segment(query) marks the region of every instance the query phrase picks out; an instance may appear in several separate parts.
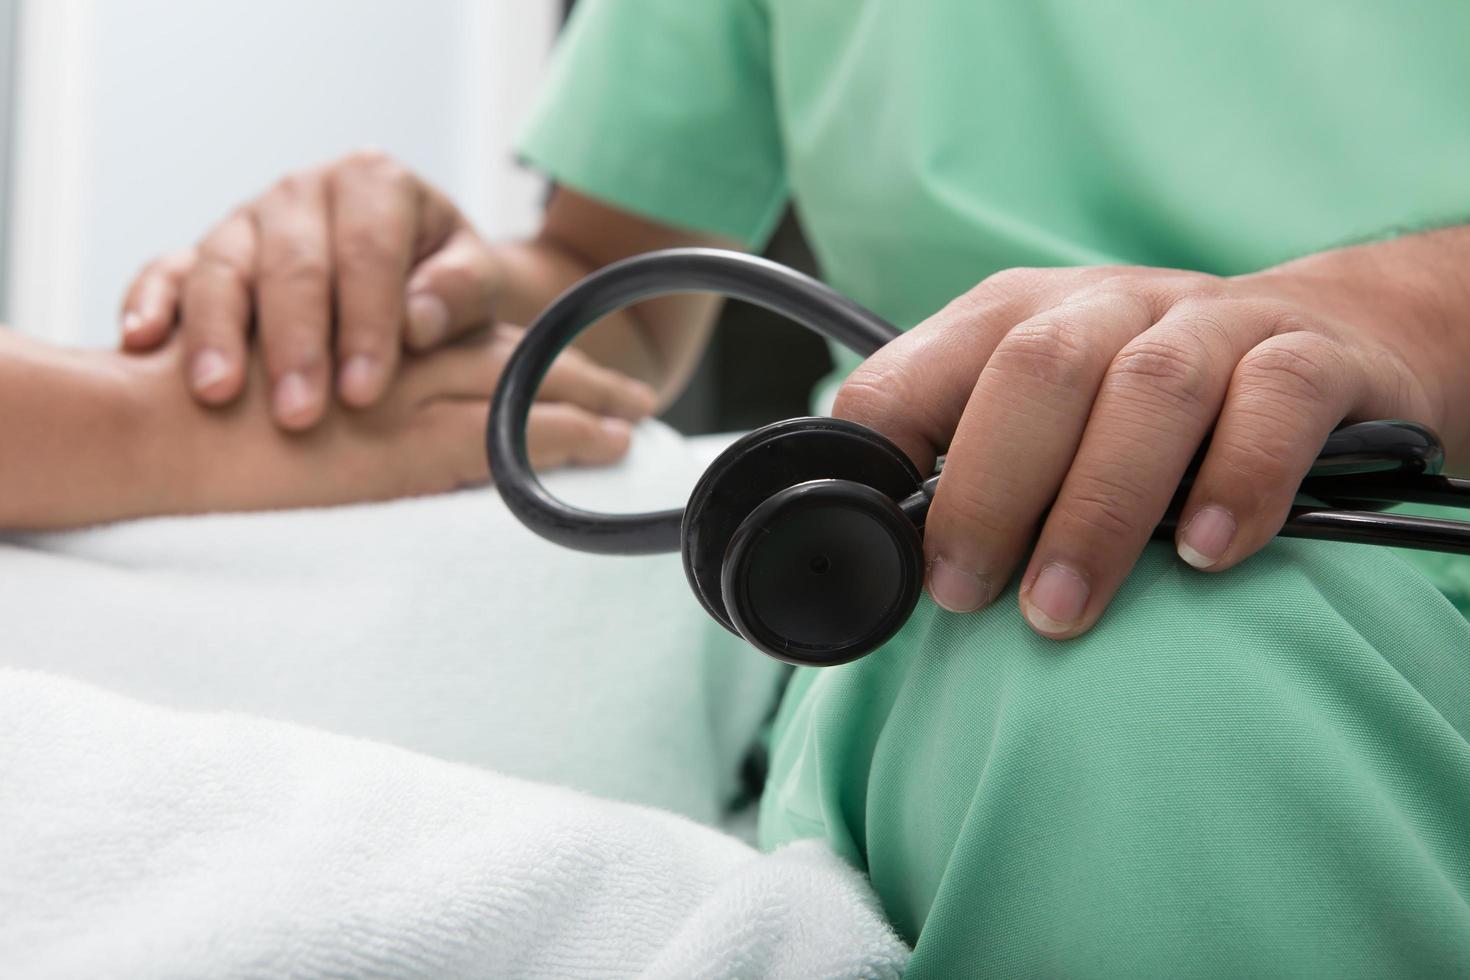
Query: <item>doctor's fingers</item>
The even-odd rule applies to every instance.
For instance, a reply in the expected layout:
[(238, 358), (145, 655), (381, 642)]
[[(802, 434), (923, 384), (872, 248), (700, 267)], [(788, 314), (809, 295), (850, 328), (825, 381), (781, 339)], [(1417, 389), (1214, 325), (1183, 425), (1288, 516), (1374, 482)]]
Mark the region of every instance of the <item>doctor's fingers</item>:
[(155, 348), (168, 337), (177, 319), (185, 278), (196, 262), (197, 251), (192, 247), (165, 254), (151, 261), (142, 268), (126, 290), (120, 312), (120, 321), (123, 348), (131, 350), (145, 350)]
[[(409, 397), (419, 400), (438, 397), (490, 397), (498, 384), (502, 371), (525, 330), (507, 325), (499, 324), (467, 336), (451, 346), (409, 359), (405, 381)], [(637, 421), (652, 415), (657, 406), (657, 396), (651, 387), (616, 370), (602, 366), (577, 349), (567, 349), (557, 356), (538, 390), (537, 401), (566, 403), (599, 415)]]
[(1280, 530), (1300, 485), (1332, 430), (1346, 418), (1357, 420), (1392, 418), (1420, 419), (1433, 417), (1431, 404), (1420, 380), (1404, 362), (1386, 351), (1361, 349), (1308, 329), (1275, 334), (1250, 350), (1236, 366), (1225, 403), (1200, 470), (1182, 510), (1175, 544), (1182, 559), (1198, 569), (1213, 571), (1228, 569), (1261, 548)]
[(329, 349), (334, 314), (333, 287), (334, 263), (331, 248), (331, 210), (325, 178), (319, 172), (309, 171), (284, 177), (252, 206), (258, 244), (255, 292), (258, 335), (271, 384), (272, 415), (281, 427), (298, 431), (315, 425), (325, 412), (330, 392), (332, 362)]
[[(1221, 299), (1180, 302), (1113, 356), (1100, 382), (1076, 452), (1048, 514), (1020, 584), (1020, 608), (1031, 627), (1044, 637), (1065, 638), (1083, 633), (1097, 621), (1132, 568), (1163, 517), (1195, 455), (1219, 415), (1237, 366), (1253, 347), (1271, 336), (1277, 321), (1268, 310), (1248, 301)], [(1308, 455), (1315, 455), (1333, 422), (1304, 426), (1302, 421), (1340, 412), (1326, 393), (1299, 407), (1290, 425), (1304, 430), (1300, 437)]]
[(430, 349), (466, 331), (493, 322), (494, 301), (503, 283), (501, 270), (490, 248), (463, 218), (456, 218), (455, 225), (443, 242), (422, 258), (410, 274), (406, 288), (408, 323), (404, 341), (406, 348), (420, 351)]
[(929, 471), (936, 457), (946, 452), (976, 383), (997, 345), (1015, 325), (1063, 300), (1073, 291), (1106, 276), (1110, 269), (1078, 269), (1012, 269), (995, 274), (868, 358), (848, 376), (837, 395), (832, 414), (870, 426), (892, 440), (924, 473)]
[(459, 216), (450, 201), (388, 156), (371, 150), (350, 155), (331, 169), (328, 181), (332, 196), (332, 245), (337, 306), (336, 350), (339, 394), (345, 403), (363, 408), (380, 399), (397, 367), (401, 352), (415, 332), (424, 328), (426, 309), (432, 322), (435, 311), (421, 298), (407, 296), (410, 271), (416, 262), (443, 249), (458, 226)]
[(253, 313), (253, 282), (258, 250), (254, 224), (248, 213), (238, 210), (213, 229), (198, 247), (196, 261), (182, 282), (179, 313), (185, 354), (186, 383), (198, 400), (211, 405), (225, 404), (240, 394), (246, 377), (246, 335)]
[(1154, 322), (1149, 303), (1125, 293), (1086, 293), (1018, 324), (1002, 338), (975, 383), (948, 450), (944, 471), (926, 521), (924, 540), (928, 590), (937, 603), (952, 611), (969, 613), (998, 596), (1027, 552), (1037, 527), (1072, 464), (1098, 390), (1116, 353)]

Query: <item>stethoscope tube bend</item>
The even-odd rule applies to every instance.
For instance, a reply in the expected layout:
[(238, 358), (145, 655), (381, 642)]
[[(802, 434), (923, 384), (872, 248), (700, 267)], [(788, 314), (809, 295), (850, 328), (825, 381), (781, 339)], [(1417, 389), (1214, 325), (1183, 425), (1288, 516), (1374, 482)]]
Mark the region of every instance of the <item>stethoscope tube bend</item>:
[(679, 550), (683, 509), (631, 514), (600, 514), (569, 506), (548, 493), (531, 468), (525, 430), (536, 392), (553, 361), (579, 334), (606, 315), (651, 298), (676, 293), (709, 292), (749, 302), (791, 319), (866, 356), (900, 334), (894, 326), (822, 283), (788, 267), (755, 256), (715, 249), (687, 248), (647, 253), (610, 264), (569, 288), (542, 313), (511, 356), (498, 383), (487, 433), (487, 449), (491, 471), (506, 505), (524, 525), (546, 539), (572, 549), (603, 554), (647, 554)]

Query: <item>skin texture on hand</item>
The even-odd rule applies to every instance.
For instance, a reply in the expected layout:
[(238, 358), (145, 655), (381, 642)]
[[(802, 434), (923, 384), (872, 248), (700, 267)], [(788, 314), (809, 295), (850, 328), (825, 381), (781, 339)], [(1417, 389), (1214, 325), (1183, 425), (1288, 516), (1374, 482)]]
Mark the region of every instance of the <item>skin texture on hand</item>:
[(945, 469), (925, 526), (927, 585), (937, 603), (955, 612), (973, 612), (996, 598), (1019, 568), (1021, 610), (1036, 633), (1053, 638), (1074, 637), (1094, 625), (1148, 542), (1197, 450), (1208, 440), (1207, 456), (1185, 504), (1176, 545), (1182, 559), (1200, 570), (1224, 571), (1260, 549), (1281, 527), (1299, 484), (1331, 431), (1343, 422), (1395, 417), (1425, 423), (1445, 436), (1452, 466), (1470, 449), (1470, 298), (1461, 293), (1470, 235), (1456, 230), (1315, 256), (1238, 279), (1149, 268), (1016, 269), (993, 276), (863, 363), (839, 391), (834, 414), (867, 424), (892, 438), (924, 470), (946, 452)]
[[(18, 367), (35, 380), (32, 391), (19, 395), (0, 438), (0, 528), (57, 528), (153, 515), (321, 506), (443, 492), (488, 480), (483, 441), (491, 394), (521, 331), (499, 326), (478, 331), (432, 353), (406, 357), (387, 393), (368, 409), (333, 406), (309, 432), (284, 432), (273, 421), (263, 358), (250, 359), (251, 380), (241, 397), (220, 409), (199, 405), (177, 379), (188, 349), (178, 341), (146, 356), (100, 351), (64, 351), (27, 341), (0, 345), (0, 376)], [(647, 416), (655, 406), (647, 388), (570, 350), (548, 374), (528, 424), (531, 462), (539, 468), (614, 462), (627, 452), (633, 422)]]
[[(144, 267), (125, 294), (121, 318), (124, 348), (136, 351), (152, 350), (177, 329), (187, 350), (180, 371), (199, 402), (220, 407), (239, 397), (246, 385), (246, 358), (253, 341), (263, 353), (274, 418), (286, 430), (307, 430), (323, 419), (333, 393), (345, 405), (364, 409), (382, 399), (406, 351), (426, 351), (494, 322), (528, 323), (561, 291), (599, 266), (641, 251), (682, 245), (727, 243), (657, 224), (560, 188), (552, 197), (541, 233), (531, 241), (489, 246), (442, 193), (381, 152), (358, 152), (330, 164), (287, 175), (264, 194), (240, 207), (209, 232), (198, 246), (162, 256)], [(577, 342), (602, 363), (654, 386), (667, 403), (686, 380), (709, 333), (718, 303), (706, 295), (654, 300), (608, 317)]]

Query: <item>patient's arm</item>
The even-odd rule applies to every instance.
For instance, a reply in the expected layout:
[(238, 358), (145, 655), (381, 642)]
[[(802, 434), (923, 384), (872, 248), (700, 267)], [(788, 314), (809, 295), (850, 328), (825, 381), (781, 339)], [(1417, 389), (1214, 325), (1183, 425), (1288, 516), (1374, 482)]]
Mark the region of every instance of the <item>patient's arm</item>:
[[(265, 384), (249, 385), (243, 397), (222, 410), (203, 408), (177, 381), (184, 349), (176, 342), (146, 356), (56, 348), (0, 329), (0, 530), (57, 528), (160, 514), (314, 506), (440, 492), (487, 479), (482, 440), (490, 395), (520, 331), (498, 326), (431, 354), (409, 358), (386, 396), (368, 410), (335, 409), (310, 433), (286, 433), (272, 422)], [(612, 462), (627, 450), (631, 420), (648, 414), (647, 396), (620, 375), (570, 351), (547, 381), (531, 418), (531, 455), (537, 466)], [(257, 375), (265, 369), (257, 357), (250, 368)]]
[(141, 427), (131, 391), (129, 364), (121, 358), (50, 347), (7, 331), (0, 331), (0, 528), (51, 526), (137, 512), (152, 480), (137, 449)]

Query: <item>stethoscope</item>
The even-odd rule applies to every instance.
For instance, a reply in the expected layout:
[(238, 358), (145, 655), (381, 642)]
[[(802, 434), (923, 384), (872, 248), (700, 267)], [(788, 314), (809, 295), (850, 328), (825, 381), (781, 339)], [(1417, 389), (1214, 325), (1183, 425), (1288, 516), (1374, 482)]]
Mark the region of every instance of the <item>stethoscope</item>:
[[(699, 601), (713, 618), (765, 653), (792, 664), (822, 666), (848, 662), (875, 650), (897, 632), (916, 606), (923, 584), (922, 528), (941, 476), (924, 476), (890, 440), (861, 424), (833, 418), (793, 418), (765, 426), (737, 439), (704, 471), (684, 508), (635, 514), (604, 514), (571, 507), (550, 495), (530, 468), (525, 429), (536, 391), (556, 356), (582, 331), (608, 314), (659, 294), (712, 292), (763, 306), (867, 356), (900, 334), (891, 324), (814, 279), (764, 258), (712, 249), (675, 249), (636, 256), (604, 267), (570, 288), (542, 313), (508, 361), (494, 396), (486, 440), (491, 472), (507, 507), (532, 531), (557, 544), (586, 552), (629, 555), (680, 551), (688, 580)], [(1331, 435), (1306, 479), (1280, 535), (1470, 554), (1470, 523), (1377, 512), (1396, 502), (1470, 506), (1470, 481), (1443, 477), (1443, 447), (1433, 431), (1409, 421), (1371, 421), (1345, 426)], [(1172, 537), (1196, 461), (1155, 537)]]

